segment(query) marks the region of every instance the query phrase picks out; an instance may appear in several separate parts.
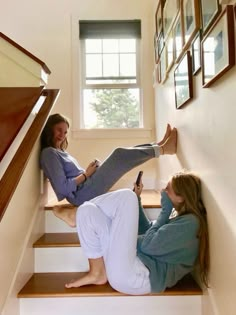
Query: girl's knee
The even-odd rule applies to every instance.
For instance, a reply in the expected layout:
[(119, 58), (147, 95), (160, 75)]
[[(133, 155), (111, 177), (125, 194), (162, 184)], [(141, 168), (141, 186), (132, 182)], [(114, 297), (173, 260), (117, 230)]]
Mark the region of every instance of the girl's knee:
[(93, 215), (96, 207), (94, 204), (87, 202), (85, 202), (85, 203), (78, 207), (76, 216), (77, 220), (82, 220), (86, 217), (90, 217), (88, 216)]
[(137, 196), (132, 190), (128, 188), (124, 188), (124, 189), (117, 190), (117, 193), (121, 195), (120, 196), (126, 199), (133, 201), (135, 200), (135, 201), (137, 200)]
[(138, 201), (138, 200), (137, 196), (133, 190), (129, 189), (124, 189), (124, 198), (128, 201), (136, 205)]
[(116, 150), (115, 148), (112, 154), (114, 158), (115, 157), (116, 159), (120, 159), (118, 158), (124, 155), (123, 154), (126, 150), (126, 149), (121, 147), (117, 147)]
[(118, 197), (120, 201), (125, 202), (127, 204), (136, 206), (138, 202), (137, 196), (131, 189), (125, 188), (126, 189), (121, 189), (116, 191), (117, 197)]

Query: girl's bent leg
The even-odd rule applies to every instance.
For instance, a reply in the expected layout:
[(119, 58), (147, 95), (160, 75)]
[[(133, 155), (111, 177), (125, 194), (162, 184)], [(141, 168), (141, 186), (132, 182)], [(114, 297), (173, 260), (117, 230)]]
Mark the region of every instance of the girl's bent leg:
[(79, 237), (82, 248), (85, 254), (89, 259), (89, 272), (79, 279), (73, 280), (69, 283), (65, 284), (67, 288), (75, 287), (79, 287), (84, 285), (93, 284), (100, 285), (106, 283), (107, 279), (103, 256), (108, 246), (109, 238), (110, 221), (105, 215), (97, 206), (90, 202), (87, 202), (78, 208), (76, 216), (76, 224)]
[(96, 204), (107, 217), (111, 220), (109, 242), (108, 247), (104, 255), (107, 277), (109, 282), (114, 289), (124, 293), (137, 295), (149, 293), (151, 289), (150, 287), (149, 272), (145, 265), (142, 263), (136, 255), (136, 251), (138, 228), (138, 217), (139, 213), (137, 196), (131, 190), (123, 189), (100, 196), (90, 201), (95, 204)]

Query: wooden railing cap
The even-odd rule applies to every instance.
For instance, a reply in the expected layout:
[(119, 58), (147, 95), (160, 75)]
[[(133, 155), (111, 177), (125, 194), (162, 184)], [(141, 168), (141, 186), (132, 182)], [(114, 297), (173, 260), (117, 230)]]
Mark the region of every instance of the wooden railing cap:
[(51, 72), (50, 70), (45, 63), (31, 53), (21, 46), (11, 39), (1, 32), (0, 33), (0, 38), (2, 38), (18, 49), (29, 57), (42, 66), (42, 67), (47, 74), (51, 74)]

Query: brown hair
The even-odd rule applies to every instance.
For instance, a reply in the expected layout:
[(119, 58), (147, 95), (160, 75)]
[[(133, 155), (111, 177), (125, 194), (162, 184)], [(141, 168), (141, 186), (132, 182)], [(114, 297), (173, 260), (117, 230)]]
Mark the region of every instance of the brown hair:
[[(41, 137), (41, 150), (42, 150), (47, 147), (54, 147), (53, 140), (53, 127), (57, 124), (63, 122), (67, 124), (67, 125), (69, 129), (69, 123), (67, 119), (63, 116), (62, 115), (57, 113), (57, 114), (50, 115), (42, 132)], [(65, 140), (61, 143), (60, 148), (61, 150), (65, 150), (67, 148), (68, 144), (67, 138), (65, 138)]]
[(198, 233), (199, 243), (199, 253), (198, 260), (200, 271), (200, 276), (203, 283), (208, 287), (208, 275), (210, 262), (209, 253), (209, 241), (207, 221), (207, 213), (201, 197), (201, 182), (199, 177), (193, 173), (186, 171), (182, 171), (172, 176), (171, 184), (175, 194), (183, 197), (184, 201), (178, 206), (177, 211), (179, 215), (183, 215), (188, 213), (192, 213), (199, 219), (200, 225)]

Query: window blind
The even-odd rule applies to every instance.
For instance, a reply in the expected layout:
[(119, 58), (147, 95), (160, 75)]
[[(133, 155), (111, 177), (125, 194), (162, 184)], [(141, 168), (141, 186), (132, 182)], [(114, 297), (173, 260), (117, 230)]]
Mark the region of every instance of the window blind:
[(79, 35), (80, 39), (97, 38), (141, 38), (141, 20), (79, 20)]

